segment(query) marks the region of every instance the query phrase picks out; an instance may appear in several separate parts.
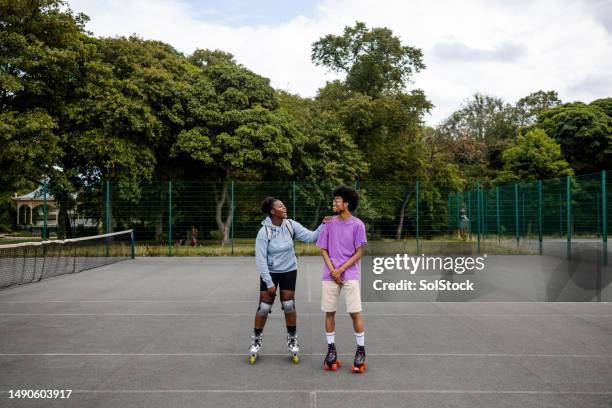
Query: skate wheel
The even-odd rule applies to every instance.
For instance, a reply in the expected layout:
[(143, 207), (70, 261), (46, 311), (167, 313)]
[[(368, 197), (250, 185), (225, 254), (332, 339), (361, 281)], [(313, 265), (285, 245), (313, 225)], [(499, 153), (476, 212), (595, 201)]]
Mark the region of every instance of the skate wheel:
[(337, 363), (333, 363), (335, 364), (332, 364), (331, 369), (331, 371), (336, 372), (338, 368), (338, 364)]
[(298, 355), (294, 355), (293, 358), (293, 360), (294, 364), (298, 364), (299, 363), (299, 359)]
[(336, 362), (337, 366), (340, 367), (341, 367), (343, 363), (341, 359), (340, 361), (339, 358)]
[(256, 357), (252, 355), (250, 357), (250, 364), (253, 365), (255, 363)]

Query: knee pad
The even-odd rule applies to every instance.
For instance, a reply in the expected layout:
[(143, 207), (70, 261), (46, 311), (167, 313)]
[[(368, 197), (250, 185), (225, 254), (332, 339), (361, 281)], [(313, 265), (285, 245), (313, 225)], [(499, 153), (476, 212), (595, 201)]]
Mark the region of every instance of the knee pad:
[(295, 307), (293, 298), (289, 300), (281, 301), (282, 307), (284, 311), (285, 314), (295, 312)]
[(264, 302), (260, 302), (259, 306), (257, 310), (257, 314), (262, 316), (267, 317), (268, 314), (271, 313), (272, 308), (272, 304), (269, 304)]

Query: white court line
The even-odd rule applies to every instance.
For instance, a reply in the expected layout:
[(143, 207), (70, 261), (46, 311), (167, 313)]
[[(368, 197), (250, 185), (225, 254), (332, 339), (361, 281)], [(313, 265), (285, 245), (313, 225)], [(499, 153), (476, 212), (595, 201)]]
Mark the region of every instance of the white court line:
[[(168, 389), (160, 390), (156, 389), (146, 390), (136, 389), (98, 390), (90, 390), (74, 389), (71, 393), (90, 394), (144, 394), (151, 393), (155, 394), (192, 393), (209, 393), (222, 394), (226, 393), (255, 394), (288, 394), (299, 393), (332, 394), (338, 393), (349, 394), (366, 394), (370, 393), (375, 394), (504, 394), (551, 395), (601, 395), (603, 396), (612, 395), (612, 392), (604, 391), (600, 392), (580, 391), (517, 390), (447, 390), (425, 389), (397, 390), (357, 389), (349, 390), (337, 389), (310, 391), (308, 390), (280, 390), (276, 389), (268, 390), (257, 389), (251, 390), (241, 390), (229, 389), (225, 390), (217, 389)], [(1, 390), (0, 394), (8, 394), (10, 391)]]
[[(234, 300), (230, 301), (220, 300), (181, 300), (177, 299), (163, 300), (131, 299), (85, 299), (81, 300), (0, 300), (0, 304), (24, 303), (26, 304), (30, 303), (34, 304), (39, 303), (119, 303), (124, 302), (128, 303), (132, 302), (139, 303), (214, 303), (253, 303), (253, 301), (241, 300)], [(403, 304), (407, 305), (414, 304), (450, 304), (457, 305), (459, 304), (484, 306), (505, 304), (503, 305), (516, 304), (547, 305), (552, 306), (559, 304), (584, 305), (608, 305), (612, 306), (612, 303), (606, 302), (543, 302), (531, 301), (509, 302), (434, 302), (428, 301), (424, 302), (386, 301), (384, 302), (364, 302), (362, 303)]]
[[(498, 357), (509, 358), (589, 358), (608, 359), (612, 358), (612, 354), (524, 354), (502, 353), (368, 353), (368, 356), (379, 357), (473, 357), (494, 358)], [(212, 353), (207, 353), (0, 353), (0, 357), (70, 357), (74, 356), (93, 357), (225, 357), (248, 356), (248, 353)], [(325, 353), (300, 353), (301, 356), (325, 356)], [(287, 356), (287, 353), (265, 353), (264, 356)], [(339, 353), (340, 356), (353, 356), (353, 353)]]
[[(206, 316), (217, 317), (252, 317), (252, 313), (216, 313), (212, 312), (210, 313), (0, 313), (0, 316), (13, 316), (64, 317), (94, 317), (98, 316), (125, 317), (153, 317), (157, 316), (162, 317), (202, 317)], [(412, 314), (400, 313), (402, 314), (386, 313), (369, 313), (365, 311), (363, 316), (380, 317), (404, 317), (408, 318), (412, 317), (416, 318), (423, 317), (467, 317), (471, 318), (482, 317), (516, 317), (520, 318), (537, 317), (598, 317), (611, 318), (612, 314), (605, 314), (567, 313), (559, 314), (555, 313), (533, 314), (472, 314), (460, 313), (446, 314), (442, 313), (420, 314), (416, 313)], [(301, 316), (323, 316), (325, 312), (318, 312), (314, 313), (302, 312), (304, 313), (297, 313)]]

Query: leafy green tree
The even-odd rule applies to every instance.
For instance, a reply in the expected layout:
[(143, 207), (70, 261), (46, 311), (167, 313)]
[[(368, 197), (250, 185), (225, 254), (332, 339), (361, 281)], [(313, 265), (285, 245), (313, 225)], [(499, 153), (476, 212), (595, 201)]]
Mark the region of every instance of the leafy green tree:
[(518, 100), (515, 106), (518, 124), (521, 126), (527, 125), (535, 122), (539, 114), (548, 109), (561, 105), (561, 102), (556, 91), (544, 91), (540, 90)]
[(599, 108), (600, 109), (610, 117), (612, 117), (612, 98), (601, 98), (603, 99), (598, 99), (591, 102), (590, 106)]
[[(73, 13), (62, 0), (5, 1), (0, 1), (0, 196), (5, 212), (10, 208), (9, 197), (13, 191), (22, 191), (33, 188), (45, 177), (51, 174), (63, 154), (62, 146), (63, 135), (59, 128), (66, 103), (73, 97), (74, 91), (82, 79), (83, 60), (88, 50), (81, 40), (87, 16)], [(1, 223), (6, 226), (8, 218), (3, 214)]]
[(277, 92), (280, 103), (280, 108), (292, 116), (304, 137), (294, 141), (294, 151), (292, 155), (292, 167), (294, 171), (293, 177), (299, 181), (298, 186), (305, 187), (298, 190), (299, 199), (306, 207), (314, 209), (309, 225), (313, 227), (319, 223), (321, 214), (329, 194), (334, 186), (346, 181), (351, 181), (364, 178), (368, 171), (368, 166), (363, 155), (337, 116), (323, 109), (317, 100), (307, 99), (281, 91)]
[(438, 127), (438, 131), (453, 139), (457, 140), (464, 138), (484, 143), (486, 163), (477, 170), (477, 174), (487, 174), (488, 168), (497, 169), (502, 168), (501, 154), (514, 140), (518, 126), (516, 121), (514, 109), (502, 99), (477, 93), (463, 104), (461, 108), (453, 113)]
[(506, 184), (520, 182), (532, 182), (538, 180), (557, 178), (569, 175), (573, 175), (573, 171), (561, 153), (561, 147), (541, 129), (536, 128), (526, 132), (525, 134), (519, 133), (516, 144), (506, 150), (503, 154), (504, 168), (498, 174), (496, 181), (497, 184)]
[(189, 159), (201, 166), (202, 170), (198, 172), (202, 177), (214, 177), (222, 182), (221, 191), (216, 192), (216, 219), (222, 242), (228, 242), (232, 215), (230, 203), (229, 184), (231, 178), (244, 179), (260, 179), (270, 176), (282, 179), (292, 175), (291, 161), (294, 148), (293, 143), (299, 143), (303, 136), (297, 129), (291, 117), (278, 109), (278, 102), (268, 80), (233, 62), (233, 58), (207, 58), (212, 54), (200, 51), (193, 54), (192, 59), (199, 67), (203, 80), (196, 83), (195, 87), (202, 87), (200, 92), (204, 97), (192, 101), (187, 108), (185, 126), (178, 135), (176, 142), (172, 147), (172, 156), (181, 159)]
[(415, 73), (425, 68), (422, 51), (418, 48), (402, 45), (400, 39), (393, 35), (392, 31), (385, 27), (368, 29), (364, 22), (356, 22), (353, 27), (346, 26), (341, 37), (330, 33), (313, 44), (311, 58), (315, 65), (325, 66), (333, 71), (345, 73), (347, 77), (345, 81), (349, 89), (371, 97), (377, 97), (384, 93), (401, 91)]
[(577, 174), (595, 172), (609, 168), (612, 158), (612, 118), (597, 106), (590, 106), (580, 102), (565, 104), (540, 113), (537, 121), (533, 126), (542, 129), (561, 146), (561, 151), (564, 157)]

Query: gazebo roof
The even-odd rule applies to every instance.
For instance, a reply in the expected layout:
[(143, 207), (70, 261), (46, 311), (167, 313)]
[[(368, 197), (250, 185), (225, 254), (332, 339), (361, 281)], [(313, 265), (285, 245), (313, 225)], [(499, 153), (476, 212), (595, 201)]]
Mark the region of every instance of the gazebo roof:
[[(41, 185), (37, 189), (31, 192), (24, 195), (13, 197), (14, 200), (19, 201), (35, 201), (39, 200), (42, 201), (43, 199), (43, 190)], [(47, 193), (47, 198), (46, 196), (47, 201), (52, 201), (55, 199), (54, 198), (51, 194)]]

